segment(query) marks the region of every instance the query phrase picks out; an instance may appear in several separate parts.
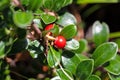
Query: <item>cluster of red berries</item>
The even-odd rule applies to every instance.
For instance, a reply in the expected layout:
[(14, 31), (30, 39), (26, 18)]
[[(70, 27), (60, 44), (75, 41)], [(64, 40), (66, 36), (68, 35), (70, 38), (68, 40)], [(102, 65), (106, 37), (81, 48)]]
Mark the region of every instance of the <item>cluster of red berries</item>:
[[(62, 48), (61, 49), (65, 47), (66, 43), (66, 39), (64, 38), (65, 37), (60, 35), (56, 37), (54, 41), (54, 46), (58, 48)], [(50, 24), (46, 26), (45, 29), (46, 30), (51, 30), (54, 26), (54, 24)]]

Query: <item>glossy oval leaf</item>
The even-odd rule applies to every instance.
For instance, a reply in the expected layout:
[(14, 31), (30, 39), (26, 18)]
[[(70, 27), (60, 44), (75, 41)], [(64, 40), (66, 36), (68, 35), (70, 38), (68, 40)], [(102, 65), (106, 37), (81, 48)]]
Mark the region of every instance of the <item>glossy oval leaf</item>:
[(96, 46), (98, 46), (103, 43), (108, 41), (109, 37), (109, 29), (107, 24), (103, 22), (102, 25), (99, 21), (95, 21), (92, 28), (93, 40), (95, 42)]
[(60, 33), (60, 35), (64, 36), (66, 39), (70, 39), (74, 37), (76, 35), (77, 31), (77, 27), (74, 25), (69, 25), (65, 27), (64, 27)]
[(55, 22), (56, 18), (57, 17), (47, 14), (41, 14), (41, 16), (40, 16), (43, 21), (45, 24), (49, 24)]
[(48, 64), (50, 67), (54, 67), (58, 65), (60, 63), (60, 59), (61, 57), (60, 52), (56, 51), (51, 45), (50, 48), (48, 51), (47, 58)]
[(56, 23), (60, 25), (65, 26), (73, 24), (76, 24), (77, 22), (75, 17), (70, 13), (66, 12), (64, 15), (60, 16), (60, 18)]
[(31, 25), (33, 17), (33, 14), (30, 12), (20, 12), (18, 11), (14, 13), (13, 16), (13, 20), (16, 25), (20, 28), (26, 29), (27, 27), (27, 26)]
[(97, 47), (95, 51), (93, 53), (92, 58), (94, 59), (95, 63), (95, 67), (96, 67), (100, 66), (106, 62), (107, 62), (116, 56), (117, 50), (118, 52), (118, 47), (116, 43), (112, 42), (107, 42), (105, 43), (104, 43)]
[(91, 74), (92, 74), (94, 65), (94, 61), (91, 59), (86, 59), (88, 60), (84, 60), (79, 63), (76, 70), (76, 78), (79, 80), (84, 80), (88, 79)]
[(79, 48), (80, 46), (78, 41), (74, 39), (67, 41), (66, 44), (65, 49), (68, 50), (75, 50)]
[(96, 75), (92, 75), (86, 80), (102, 80)]
[(33, 19), (33, 21), (36, 25), (38, 28), (43, 29), (42, 23), (40, 19)]
[(116, 57), (110, 61), (108, 66), (105, 67), (105, 70), (114, 75), (119, 75), (120, 73), (120, 56), (118, 55), (116, 55)]
[(87, 40), (83, 39), (82, 38), (79, 42), (79, 48), (76, 50), (73, 51), (76, 53), (82, 53), (87, 50), (87, 44), (88, 46)]
[(0, 60), (2, 57), (3, 59), (5, 55), (4, 51), (5, 47), (5, 43), (1, 41), (0, 44)]
[[(29, 2), (28, 9), (31, 10), (35, 11), (35, 10), (39, 9), (42, 5), (43, 0), (29, 0)], [(27, 0), (23, 0), (25, 1)]]
[(57, 69), (57, 73), (61, 79), (62, 80), (74, 80), (72, 75), (69, 71), (62, 68), (63, 69)]
[(70, 51), (64, 51), (62, 54), (62, 63), (65, 68), (66, 69), (74, 74), (75, 74), (78, 63), (81, 63), (79, 62), (88, 58), (80, 54), (76, 54)]

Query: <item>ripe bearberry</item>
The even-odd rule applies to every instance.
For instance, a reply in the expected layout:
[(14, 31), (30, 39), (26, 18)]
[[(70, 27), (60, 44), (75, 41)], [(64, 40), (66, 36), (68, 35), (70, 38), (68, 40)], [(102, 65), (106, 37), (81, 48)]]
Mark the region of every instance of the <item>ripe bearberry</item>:
[(61, 49), (65, 47), (66, 43), (66, 39), (62, 36), (57, 36), (55, 39), (54, 43), (55, 47), (60, 48), (61, 48)]
[(54, 24), (48, 24), (45, 28), (45, 30), (49, 30), (53, 28), (54, 26)]

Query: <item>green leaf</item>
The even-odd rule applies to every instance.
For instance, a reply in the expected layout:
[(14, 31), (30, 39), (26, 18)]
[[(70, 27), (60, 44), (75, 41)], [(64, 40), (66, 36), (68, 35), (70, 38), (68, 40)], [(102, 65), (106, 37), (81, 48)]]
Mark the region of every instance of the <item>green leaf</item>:
[[(62, 6), (63, 7), (72, 3), (74, 1), (72, 0), (63, 0), (64, 2)], [(60, 0), (58, 0), (58, 1), (59, 1)]]
[(95, 51), (93, 53), (92, 58), (94, 59), (95, 63), (95, 67), (101, 66), (103, 64), (107, 62), (116, 56), (117, 50), (118, 52), (118, 47), (116, 43), (112, 42), (108, 42), (104, 43), (97, 47)]
[(120, 80), (120, 75), (113, 75), (108, 73), (110, 80)]
[(102, 80), (96, 75), (92, 75), (86, 80)]
[(72, 24), (76, 24), (77, 22), (75, 17), (70, 13), (66, 12), (64, 15), (60, 16), (60, 18), (56, 23), (63, 26), (67, 26)]
[(7, 7), (9, 6), (10, 2), (9, 0), (0, 0), (0, 11), (1, 11)]
[(119, 50), (120, 48), (120, 38), (117, 38), (115, 41), (115, 42), (118, 46)]
[(21, 4), (27, 6), (29, 5), (29, 1), (31, 0), (20, 0)]
[(57, 69), (57, 73), (61, 79), (62, 80), (73, 80), (73, 76), (72, 75), (69, 71), (62, 68), (63, 69)]
[(73, 39), (66, 42), (65, 50), (66, 49), (67, 50), (75, 50), (79, 48), (79, 42), (77, 40)]
[(106, 70), (110, 73), (114, 75), (120, 75), (120, 56), (118, 55), (116, 55), (116, 57), (110, 61), (108, 66), (105, 67), (105, 71)]
[(43, 8), (46, 9), (52, 10), (54, 6), (55, 1), (53, 0), (44, 0), (43, 3)]
[(35, 10), (39, 9), (42, 5), (43, 0), (29, 0), (29, 2), (28, 9), (31, 10), (35, 11)]
[[(40, 55), (40, 57), (42, 57), (42, 56), (44, 49), (43, 46), (39, 43), (39, 41), (35, 40), (33, 41), (28, 40), (28, 46), (27, 49), (30, 52), (30, 54), (32, 56), (32, 58), (38, 58), (39, 55)], [(42, 58), (41, 58), (42, 59)]]
[(60, 52), (56, 51), (51, 45), (50, 48), (48, 51), (47, 58), (48, 64), (50, 67), (54, 67), (58, 65), (60, 63), (60, 59), (61, 57)]
[(52, 32), (54, 36), (58, 36), (59, 34), (59, 26), (55, 24), (54, 23), (54, 28), (51, 30), (50, 31)]
[(59, 11), (61, 9), (64, 2), (65, 1), (67, 0), (54, 0), (54, 5), (53, 10), (55, 11)]
[(60, 80), (60, 77), (58, 76), (56, 76), (51, 79), (49, 80)]
[(77, 31), (77, 27), (74, 25), (69, 25), (65, 27), (64, 27), (60, 33), (60, 35), (64, 36), (66, 39), (70, 39), (74, 37), (76, 35)]
[(67, 5), (72, 3), (73, 0), (44, 0), (43, 3), (43, 7), (44, 9), (48, 9), (52, 11), (56, 11), (54, 12), (58, 11), (63, 7), (67, 6)]
[(33, 15), (31, 12), (20, 12), (18, 11), (14, 13), (13, 16), (13, 20), (16, 25), (20, 28), (26, 29), (27, 27), (28, 26), (32, 23)]
[(87, 51), (87, 40), (83, 39), (82, 38), (79, 42), (79, 48), (76, 50), (73, 51), (76, 53), (81, 53), (85, 51), (86, 49)]
[(95, 21), (92, 28), (93, 40), (95, 42), (96, 46), (98, 46), (103, 43), (108, 41), (109, 37), (109, 29), (107, 24), (103, 22), (102, 25), (99, 21)]
[(88, 79), (91, 74), (92, 74), (94, 65), (94, 61), (91, 59), (87, 59), (85, 60), (84, 60), (78, 64), (76, 71), (76, 76), (78, 80), (82, 80), (80, 79), (84, 80)]
[(43, 29), (43, 27), (40, 19), (34, 19), (33, 21), (36, 25), (38, 28)]
[(40, 16), (43, 21), (45, 24), (49, 24), (55, 22), (56, 18), (55, 16), (52, 16), (48, 14), (41, 14), (41, 16)]
[(64, 51), (62, 54), (62, 63), (63, 65), (66, 69), (74, 74), (75, 74), (78, 63), (81, 63), (79, 62), (88, 58), (80, 54), (76, 54), (72, 52), (68, 51)]
[(5, 47), (5, 43), (1, 41), (0, 44), (0, 58), (4, 58), (5, 54), (4, 51)]

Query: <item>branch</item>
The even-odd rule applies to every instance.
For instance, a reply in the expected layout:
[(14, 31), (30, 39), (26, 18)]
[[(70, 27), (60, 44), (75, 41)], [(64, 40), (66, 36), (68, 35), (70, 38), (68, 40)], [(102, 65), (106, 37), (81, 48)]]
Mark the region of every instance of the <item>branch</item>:
[(14, 5), (19, 7), (22, 11), (26, 11), (25, 10), (20, 1), (18, 0), (12, 0), (12, 1)]
[(82, 21), (81, 16), (78, 10), (77, 9), (76, 5), (74, 3), (69, 6), (69, 10), (75, 17), (77, 21), (77, 24), (78, 28), (77, 26), (78, 30), (77, 28), (78, 31), (77, 36), (76, 34), (75, 39), (79, 40), (84, 37), (84, 31), (82, 27), (81, 28), (80, 24)]
[(39, 39), (43, 38), (42, 37), (42, 33), (40, 29), (39, 29), (35, 23), (32, 23), (32, 28), (36, 33), (37, 34)]

